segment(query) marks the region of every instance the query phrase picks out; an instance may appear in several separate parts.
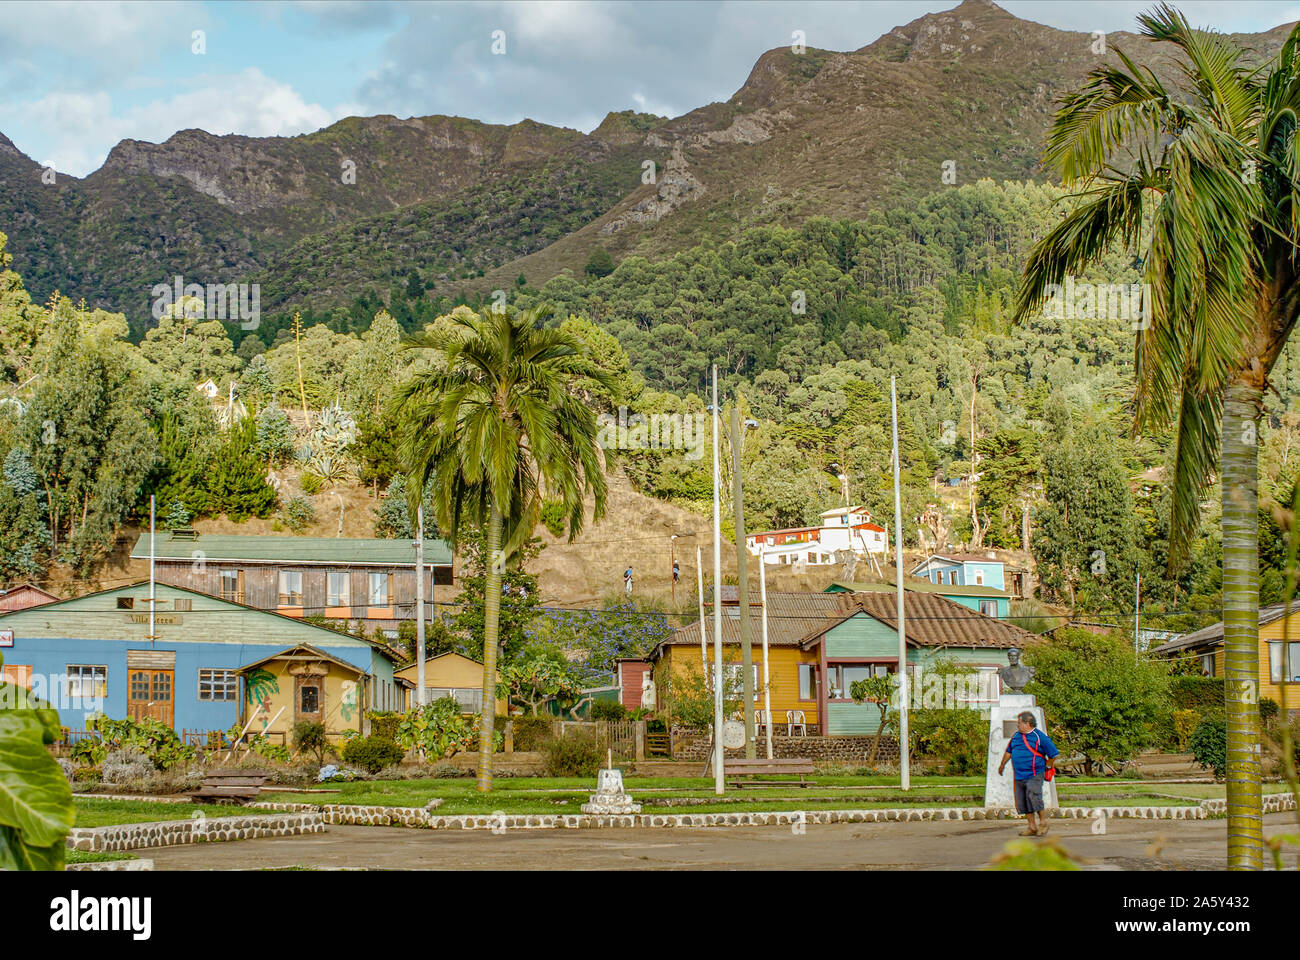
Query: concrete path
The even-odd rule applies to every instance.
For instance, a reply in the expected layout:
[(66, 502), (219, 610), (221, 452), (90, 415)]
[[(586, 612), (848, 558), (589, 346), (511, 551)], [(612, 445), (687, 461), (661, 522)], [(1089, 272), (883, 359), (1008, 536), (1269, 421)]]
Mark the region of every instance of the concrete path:
[[(332, 826), (323, 834), (158, 848), (148, 851), (158, 870), (232, 870), (303, 866), (326, 869), (543, 870), (586, 869), (813, 869), (895, 870), (902, 869), (976, 869), (986, 864), (1024, 825), (1019, 821), (808, 825), (803, 835), (779, 827), (672, 829), (513, 830), (497, 836), (487, 831), (443, 831), (387, 827)], [(1053, 820), (1050, 833), (1071, 853), (1087, 858), (1091, 870), (1224, 870), (1227, 821), (1110, 820), (1103, 835), (1093, 834), (1090, 822)], [(1265, 816), (1266, 835), (1295, 831), (1294, 814)]]

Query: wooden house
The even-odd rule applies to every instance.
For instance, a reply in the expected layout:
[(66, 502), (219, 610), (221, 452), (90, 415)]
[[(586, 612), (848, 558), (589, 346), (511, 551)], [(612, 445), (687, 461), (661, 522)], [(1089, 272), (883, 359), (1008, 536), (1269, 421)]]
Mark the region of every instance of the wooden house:
[[(368, 630), (380, 629), (396, 638), (397, 621), (415, 618), (416, 585), (414, 541), (408, 540), (200, 534), (191, 530), (160, 531), (155, 538), (154, 563), (158, 582), (198, 591), (230, 601), (292, 617), (320, 616), (330, 619), (357, 621)], [(453, 561), (450, 548), (442, 539), (425, 542), (425, 598), (431, 605), (435, 587), (452, 585)], [(143, 533), (132, 550), (131, 559), (149, 561), (150, 535)]]

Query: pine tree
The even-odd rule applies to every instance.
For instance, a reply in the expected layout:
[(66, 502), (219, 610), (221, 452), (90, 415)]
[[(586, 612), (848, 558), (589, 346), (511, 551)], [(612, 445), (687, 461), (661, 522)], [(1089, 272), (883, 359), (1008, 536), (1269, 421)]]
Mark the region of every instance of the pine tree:
[(276, 493), (266, 482), (264, 465), (257, 455), (255, 447), (255, 423), (247, 419), (228, 432), (226, 441), (218, 450), (208, 471), (207, 488), (215, 511), (225, 513), (231, 521), (239, 522), (251, 516), (268, 517), (275, 508), (277, 500)]

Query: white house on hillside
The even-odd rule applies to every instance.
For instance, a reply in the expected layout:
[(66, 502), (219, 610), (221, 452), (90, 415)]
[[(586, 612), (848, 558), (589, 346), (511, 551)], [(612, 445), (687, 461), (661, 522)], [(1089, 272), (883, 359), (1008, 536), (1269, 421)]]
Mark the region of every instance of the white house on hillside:
[(886, 550), (885, 529), (872, 522), (869, 512), (860, 506), (834, 509), (820, 514), (823, 525), (758, 532), (747, 537), (746, 546), (751, 554), (762, 557), (766, 564), (833, 564), (837, 552), (850, 550), (862, 557), (874, 553), (883, 554)]

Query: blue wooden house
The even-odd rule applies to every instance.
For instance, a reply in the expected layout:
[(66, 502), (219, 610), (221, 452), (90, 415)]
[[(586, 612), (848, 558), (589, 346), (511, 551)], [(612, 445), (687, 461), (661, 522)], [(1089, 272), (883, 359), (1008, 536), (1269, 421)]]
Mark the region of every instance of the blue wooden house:
[(949, 554), (945, 555), (932, 555), (912, 570), (910, 575), (925, 578), (938, 585), (971, 586), (990, 587), (1000, 591), (1006, 590), (1004, 563), (989, 554)]
[(324, 722), (328, 731), (363, 730), (365, 710), (399, 708), (403, 700), (393, 666), (405, 658), (387, 645), (344, 634), (301, 620), (175, 586), (156, 584), (152, 634), (150, 624), (150, 586), (147, 581), (0, 615), (6, 672), (25, 678), (25, 686), (57, 708), (64, 727), (84, 730), (86, 717), (100, 711), (115, 719), (152, 717), (177, 729), (224, 730), (246, 716), (246, 710), (272, 697), (284, 709), (272, 731), (287, 733), (298, 720)]

